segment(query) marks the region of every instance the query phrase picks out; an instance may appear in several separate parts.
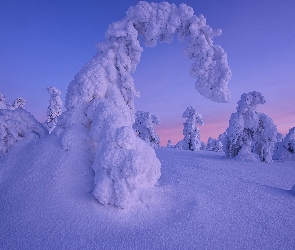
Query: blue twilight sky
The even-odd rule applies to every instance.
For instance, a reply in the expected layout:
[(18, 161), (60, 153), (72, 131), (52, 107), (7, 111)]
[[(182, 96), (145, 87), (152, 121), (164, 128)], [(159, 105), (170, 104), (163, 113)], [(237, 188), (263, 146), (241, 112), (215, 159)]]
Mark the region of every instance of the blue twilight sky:
[[(194, 80), (189, 75), (190, 61), (182, 54), (185, 44), (176, 40), (170, 44), (159, 44), (153, 48), (145, 48), (134, 76), (136, 88), (141, 92), (141, 97), (135, 101), (137, 110), (149, 111), (160, 118), (162, 124), (155, 126), (164, 146), (170, 138), (174, 144), (182, 138), (182, 114), (187, 106), (192, 106), (203, 115), (205, 125), (200, 128), (202, 140), (206, 142), (209, 135), (216, 138), (227, 128), (230, 114), (236, 111), (236, 104), (242, 93), (257, 90), (265, 96), (267, 103), (257, 108), (271, 117), (281, 133), (287, 133), (288, 129), (295, 126), (295, 0), (176, 0), (168, 2), (178, 4), (185, 3), (193, 8), (196, 15), (203, 14), (212, 28), (223, 30), (222, 36), (213, 38), (215, 44), (219, 44), (226, 50), (233, 75), (229, 85), (232, 95), (230, 102), (226, 104), (215, 103), (200, 96), (194, 88)], [(44, 121), (49, 98), (45, 87), (54, 86), (61, 89), (63, 101), (69, 83), (84, 64), (88, 62), (96, 52), (96, 43), (103, 41), (108, 25), (123, 18), (128, 7), (138, 2), (134, 0), (26, 0), (0, 0), (0, 92), (6, 95), (9, 102), (20, 96), (27, 100), (26, 108), (40, 121)]]

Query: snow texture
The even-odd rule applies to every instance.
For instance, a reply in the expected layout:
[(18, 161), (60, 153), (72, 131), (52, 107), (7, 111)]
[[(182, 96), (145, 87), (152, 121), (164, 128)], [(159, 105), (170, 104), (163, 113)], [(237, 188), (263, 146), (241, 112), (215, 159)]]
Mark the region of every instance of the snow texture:
[(286, 161), (291, 160), (295, 160), (295, 127), (289, 129), (289, 131), (285, 138), (282, 139), (282, 141), (278, 141), (275, 145), (275, 150), (273, 155), (273, 159), (278, 160)]
[(264, 104), (265, 100), (263, 95), (256, 91), (242, 94), (241, 98), (238, 102), (237, 112), (231, 115), (228, 129), (219, 138), (222, 142), (225, 153), (227, 157), (234, 158), (241, 160), (247, 160), (254, 161), (258, 158), (252, 153), (258, 154), (260, 161), (268, 163), (272, 162), (272, 157), (275, 143), (277, 142), (277, 129), (271, 118), (263, 113), (259, 113), (256, 108), (258, 104)]
[[(163, 42), (170, 43), (176, 35), (180, 41), (188, 41), (185, 52), (189, 59), (193, 60), (190, 73), (196, 80), (196, 88), (200, 94), (216, 102), (227, 102), (230, 96), (228, 85), (231, 74), (227, 61), (227, 55), (220, 46), (213, 45), (212, 37), (222, 34), (220, 30), (214, 31), (206, 24), (206, 20), (202, 15), (198, 17), (193, 14), (193, 9), (185, 4), (178, 6), (166, 2), (156, 3), (151, 3), (140, 1), (137, 5), (129, 8), (124, 19), (110, 24), (105, 34), (106, 40), (98, 44), (98, 53), (78, 73), (68, 87), (65, 104), (66, 111), (60, 117), (56, 134), (67, 134), (59, 130), (68, 129), (76, 124), (81, 124), (89, 131), (90, 139), (89, 147), (93, 153), (93, 168), (95, 172), (95, 185), (94, 194), (100, 203), (122, 206), (133, 202), (123, 200), (133, 196), (133, 191), (145, 186), (152, 186), (156, 184), (156, 179), (159, 178), (160, 164), (153, 150), (136, 137), (132, 130), (135, 110), (134, 103), (134, 97), (139, 95), (131, 75), (140, 61), (141, 54), (143, 50), (139, 42), (141, 38), (146, 46), (156, 46), (157, 42)], [(137, 174), (142, 183), (135, 181)], [(125, 163), (127, 170), (122, 170)], [(146, 176), (146, 180), (141, 179)], [(121, 170), (123, 174), (119, 174)]]
[[(72, 144), (72, 149), (66, 152), (60, 147), (60, 139), (53, 133), (25, 146), (16, 147), (8, 153), (6, 159), (0, 158), (0, 249), (25, 249), (36, 250), (69, 249), (73, 250), (84, 249), (116, 249), (120, 250), (135, 249), (177, 249), (181, 250), (194, 249), (259, 249), (263, 250), (294, 249), (295, 241), (294, 235), (295, 227), (295, 195), (289, 191), (294, 184), (295, 169), (294, 164), (275, 161), (270, 166), (259, 162), (239, 162), (228, 159), (222, 152), (177, 150), (172, 148), (156, 149), (157, 156), (162, 164), (162, 173), (156, 190), (141, 194), (140, 201), (128, 209), (116, 209), (99, 205), (92, 193), (94, 175), (88, 153), (82, 144)], [(85, 133), (87, 136), (87, 130), (81, 126)]]
[(51, 87), (47, 88), (47, 90), (50, 95), (49, 106), (48, 106), (46, 114), (47, 114), (47, 119), (44, 125), (50, 133), (51, 133), (56, 126), (58, 122), (58, 117), (61, 115), (62, 111), (62, 101), (60, 97), (61, 95), (61, 91), (54, 87)]
[(24, 142), (28, 143), (38, 138), (45, 137), (48, 133), (46, 129), (28, 112), (22, 108), (18, 108), (14, 110), (4, 109), (0, 109), (0, 154), (5, 154), (13, 145), (21, 143), (19, 142)]
[(184, 139), (179, 142), (175, 145), (176, 148), (181, 149), (195, 151), (200, 150), (202, 144), (200, 138), (200, 132), (196, 124), (198, 124), (202, 126), (204, 123), (201, 114), (197, 113), (195, 109), (191, 106), (189, 106), (184, 112), (182, 116), (183, 118), (187, 118), (184, 124), (183, 135), (184, 135)]
[(208, 140), (206, 147), (207, 150), (209, 150), (213, 151), (218, 152), (222, 151), (222, 144), (220, 140), (212, 138), (213, 137), (209, 137)]
[(153, 125), (153, 124), (157, 124), (157, 126), (160, 122), (159, 118), (157, 116), (153, 115), (150, 112), (138, 111), (135, 114), (135, 123), (133, 124), (133, 128), (134, 130), (141, 139), (148, 143), (151, 147), (155, 148), (159, 148), (160, 146), (160, 139), (159, 137), (154, 130)]

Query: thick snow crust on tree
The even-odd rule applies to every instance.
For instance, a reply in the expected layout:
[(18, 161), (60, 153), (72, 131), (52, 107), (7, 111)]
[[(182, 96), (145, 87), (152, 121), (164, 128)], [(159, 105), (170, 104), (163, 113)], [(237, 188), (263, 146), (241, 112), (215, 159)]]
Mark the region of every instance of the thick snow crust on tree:
[(260, 161), (268, 163), (272, 162), (272, 157), (275, 143), (277, 142), (277, 129), (271, 118), (264, 114), (258, 112), (256, 108), (258, 104), (265, 104), (265, 97), (260, 93), (256, 91), (251, 92), (242, 94), (241, 98), (238, 102), (237, 112), (232, 114), (230, 118), (229, 125), (225, 133), (221, 135), (219, 139), (222, 141), (224, 151), (227, 157), (243, 160), (254, 160), (257, 158), (251, 153), (256, 153), (259, 157)]
[(206, 147), (207, 150), (211, 150), (217, 152), (223, 151), (222, 150), (222, 144), (220, 140), (212, 138), (213, 137), (209, 137), (208, 140)]
[(156, 133), (154, 129), (153, 124), (159, 124), (160, 122), (159, 118), (157, 116), (153, 115), (150, 112), (138, 111), (135, 114), (135, 123), (133, 124), (133, 128), (134, 130), (141, 139), (148, 143), (151, 147), (155, 148), (159, 148), (160, 146), (160, 139), (158, 135)]
[[(60, 116), (58, 134), (67, 134), (59, 131), (63, 129), (68, 129), (76, 124), (81, 124), (89, 130), (91, 144), (90, 147), (94, 153), (93, 168), (95, 172), (95, 189), (94, 193), (100, 203), (108, 203), (118, 206), (128, 202), (122, 200), (132, 196), (132, 190), (139, 189), (143, 186), (154, 186), (159, 175), (160, 163), (156, 157), (154, 152), (133, 134), (132, 127), (134, 120), (134, 97), (139, 95), (131, 75), (140, 61), (140, 57), (143, 50), (138, 39), (142, 38), (145, 46), (156, 46), (158, 41), (169, 43), (176, 37), (181, 41), (188, 41), (185, 52), (189, 59), (193, 60), (190, 73), (196, 80), (196, 88), (200, 94), (216, 102), (227, 102), (230, 96), (228, 88), (228, 82), (231, 76), (231, 72), (227, 62), (227, 55), (221, 47), (213, 44), (212, 37), (222, 34), (220, 30), (214, 31), (206, 24), (206, 20), (202, 15), (198, 17), (193, 14), (193, 9), (185, 4), (178, 6), (166, 2), (156, 3), (151, 3), (140, 1), (137, 5), (129, 8), (124, 19), (110, 24), (105, 34), (106, 40), (98, 44), (98, 51), (91, 61), (84, 66), (69, 85), (66, 96), (65, 107), (67, 111)], [(154, 173), (154, 177), (149, 176), (144, 182), (142, 178), (147, 173)], [(137, 181), (132, 182), (137, 174), (141, 180), (141, 184)], [(119, 175), (126, 161), (128, 163), (125, 170)], [(112, 153), (115, 157), (109, 157)]]
[(195, 125), (198, 124), (202, 126), (204, 123), (201, 114), (197, 113), (195, 109), (191, 106), (189, 106), (184, 112), (182, 116), (183, 118), (187, 118), (184, 124), (183, 135), (184, 135), (184, 139), (179, 142), (174, 146), (177, 148), (187, 150), (195, 151), (200, 150), (202, 143), (200, 139), (200, 133), (199, 128)]
[(60, 97), (61, 95), (61, 91), (58, 89), (54, 87), (51, 87), (47, 88), (47, 90), (50, 95), (49, 106), (48, 106), (46, 114), (47, 114), (47, 119), (44, 124), (50, 134), (56, 126), (58, 122), (58, 117), (61, 115), (62, 111), (62, 101)]
[(9, 149), (17, 143), (18, 145), (21, 141), (27, 143), (35, 139), (45, 137), (48, 133), (46, 129), (28, 112), (22, 108), (18, 108), (14, 110), (4, 109), (0, 109), (0, 154), (6, 153)]
[(273, 159), (277, 160), (281, 160), (285, 161), (290, 160), (295, 160), (295, 127), (289, 129), (289, 131), (285, 138), (281, 141), (280, 141), (275, 144), (275, 148), (273, 156)]

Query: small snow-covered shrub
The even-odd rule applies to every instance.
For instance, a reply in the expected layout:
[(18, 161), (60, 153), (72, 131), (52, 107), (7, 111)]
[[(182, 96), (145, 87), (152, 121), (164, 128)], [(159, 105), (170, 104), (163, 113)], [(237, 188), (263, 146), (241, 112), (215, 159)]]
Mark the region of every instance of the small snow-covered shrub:
[(21, 108), (13, 110), (5, 109), (0, 109), (0, 154), (7, 152), (12, 146), (20, 141), (24, 141), (28, 142), (36, 138), (45, 137), (48, 133), (46, 129), (28, 112)]
[(272, 162), (272, 156), (274, 149), (274, 145), (277, 141), (277, 129), (271, 118), (264, 114), (258, 112), (256, 108), (258, 104), (264, 104), (265, 100), (263, 95), (256, 91), (244, 93), (238, 103), (237, 112), (232, 114), (229, 122), (229, 126), (224, 134), (219, 138), (222, 142), (224, 151), (227, 157), (233, 158), (239, 155), (241, 160), (255, 159), (255, 156), (252, 156), (252, 152), (258, 154), (260, 161), (268, 163)]
[(167, 148), (171, 148), (174, 147), (174, 146), (171, 141), (172, 140), (168, 140), (167, 144)]
[(291, 160), (295, 160), (295, 127), (289, 129), (289, 131), (285, 138), (281, 141), (277, 142), (275, 145), (275, 150), (273, 155), (273, 159), (278, 160), (284, 160), (282, 161)]
[(0, 93), (0, 109), (8, 109), (9, 107), (9, 105), (7, 104), (5, 100), (5, 96), (4, 95)]
[(160, 146), (160, 139), (159, 137), (154, 130), (153, 125), (154, 124), (159, 124), (160, 122), (159, 118), (157, 116), (153, 115), (150, 112), (138, 111), (135, 114), (135, 123), (133, 124), (133, 128), (136, 133), (137, 133), (138, 137), (145, 141), (146, 142), (151, 146), (154, 148), (159, 148)]
[(47, 119), (44, 125), (50, 133), (51, 133), (56, 126), (58, 121), (58, 117), (61, 115), (62, 111), (62, 102), (60, 97), (61, 93), (61, 91), (54, 87), (51, 87), (47, 88), (47, 90), (50, 95), (49, 106), (48, 106), (46, 114), (47, 114)]
[(183, 125), (184, 125), (183, 133), (184, 137), (184, 139), (177, 143), (175, 147), (180, 149), (189, 150), (195, 151), (200, 150), (201, 144), (199, 128), (195, 125), (198, 124), (202, 126), (204, 123), (201, 114), (197, 113), (195, 109), (194, 108), (190, 106), (185, 111), (182, 116), (183, 118), (187, 118), (187, 119)]
[(213, 151), (218, 152), (222, 151), (222, 144), (220, 140), (212, 138), (213, 137), (209, 137), (208, 140), (207, 144), (206, 149), (209, 150)]
[(14, 101), (12, 104), (11, 108), (12, 110), (17, 109), (19, 109), (24, 108), (24, 107), (26, 103), (25, 99), (24, 99), (20, 97), (15, 100)]

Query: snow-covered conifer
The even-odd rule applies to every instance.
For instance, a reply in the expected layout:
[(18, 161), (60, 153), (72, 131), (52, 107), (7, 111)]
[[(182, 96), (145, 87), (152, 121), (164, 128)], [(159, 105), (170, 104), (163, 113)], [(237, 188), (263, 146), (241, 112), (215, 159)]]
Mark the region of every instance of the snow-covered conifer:
[(20, 97), (15, 100), (14, 101), (12, 104), (11, 108), (12, 110), (17, 109), (23, 109), (26, 103), (25, 99), (21, 97)]
[(212, 138), (213, 137), (209, 137), (208, 140), (206, 148), (207, 150), (211, 150), (217, 152), (218, 152), (222, 151), (222, 144), (220, 140)]
[(175, 147), (172, 145), (172, 144), (171, 140), (168, 140), (167, 144), (167, 148)]
[(5, 100), (5, 96), (4, 95), (0, 93), (0, 109), (7, 109), (8, 107), (8, 105)]
[(204, 123), (201, 114), (197, 113), (195, 109), (191, 106), (185, 110), (185, 111), (182, 116), (183, 118), (187, 118), (187, 119), (183, 125), (184, 125), (183, 133), (184, 137), (185, 138), (176, 144), (176, 148), (180, 148), (180, 149), (196, 151), (200, 149), (201, 145), (200, 134), (199, 130), (196, 124), (198, 124), (202, 126)]
[(159, 148), (160, 146), (160, 139), (159, 137), (154, 130), (153, 125), (154, 124), (159, 124), (160, 122), (159, 118), (157, 116), (153, 115), (150, 112), (138, 111), (135, 114), (135, 123), (133, 124), (133, 128), (139, 137), (140, 138), (146, 142), (151, 146), (154, 148)]
[(50, 95), (49, 106), (48, 106), (46, 114), (47, 114), (47, 119), (44, 125), (50, 133), (51, 133), (56, 126), (58, 121), (58, 117), (61, 115), (62, 111), (62, 101), (60, 97), (61, 93), (61, 91), (54, 87), (51, 87), (47, 88), (47, 90)]
[[(149, 3), (141, 0), (137, 5), (129, 8), (126, 17), (119, 21), (110, 24), (106, 33), (106, 40), (98, 45), (98, 52), (91, 61), (80, 70), (68, 87), (65, 105), (67, 111), (62, 114), (59, 120), (59, 128), (66, 130), (81, 124), (88, 130), (95, 151), (93, 167), (95, 174), (95, 183), (94, 194), (100, 203), (121, 206), (130, 203), (128, 199), (134, 197), (134, 190), (138, 191), (145, 187), (153, 187), (160, 175), (160, 164), (154, 152), (135, 135), (132, 129), (135, 111), (134, 102), (134, 97), (139, 95), (131, 75), (135, 70), (140, 61), (140, 57), (143, 50), (139, 43), (140, 38), (146, 46), (155, 46), (158, 41), (169, 43), (177, 36), (180, 41), (187, 41), (185, 53), (193, 62), (189, 73), (196, 79), (195, 88), (205, 97), (217, 102), (228, 102), (230, 95), (228, 88), (228, 82), (231, 76), (231, 72), (227, 62), (227, 55), (221, 47), (213, 44), (212, 38), (221, 34), (220, 30), (215, 31), (206, 24), (206, 20), (202, 15), (198, 16), (194, 15), (192, 8), (184, 4), (177, 6), (166, 2), (156, 3)], [(123, 167), (128, 158), (128, 170), (125, 175), (116, 174)], [(134, 173), (132, 181), (129, 177), (128, 171)], [(120, 146), (112, 140), (116, 139), (120, 140)], [(114, 157), (108, 157), (113, 153)], [(124, 137), (126, 142), (122, 143)], [(154, 173), (154, 177), (150, 176)]]
[(206, 149), (206, 145), (202, 140), (201, 143), (200, 150), (205, 150)]
[(34, 139), (46, 136), (48, 133), (46, 129), (28, 112), (24, 109), (18, 108), (14, 110), (4, 109), (0, 109), (0, 154), (7, 152), (9, 148), (10, 148), (15, 144), (21, 141), (29, 142)]
[(271, 118), (263, 113), (259, 113), (256, 108), (258, 104), (264, 104), (265, 100), (263, 95), (256, 91), (242, 94), (241, 98), (238, 102), (237, 112), (232, 114), (229, 122), (229, 126), (224, 134), (218, 139), (221, 139), (226, 156), (233, 158), (239, 155), (238, 159), (245, 160), (256, 160), (252, 153), (255, 153), (259, 155), (260, 161), (268, 163), (272, 162), (272, 156), (275, 144), (277, 140), (277, 129)]
[(285, 138), (281, 141), (278, 141), (275, 146), (275, 150), (273, 155), (273, 159), (278, 160), (284, 160), (282, 161), (291, 160), (295, 160), (295, 127), (289, 129), (289, 131)]

